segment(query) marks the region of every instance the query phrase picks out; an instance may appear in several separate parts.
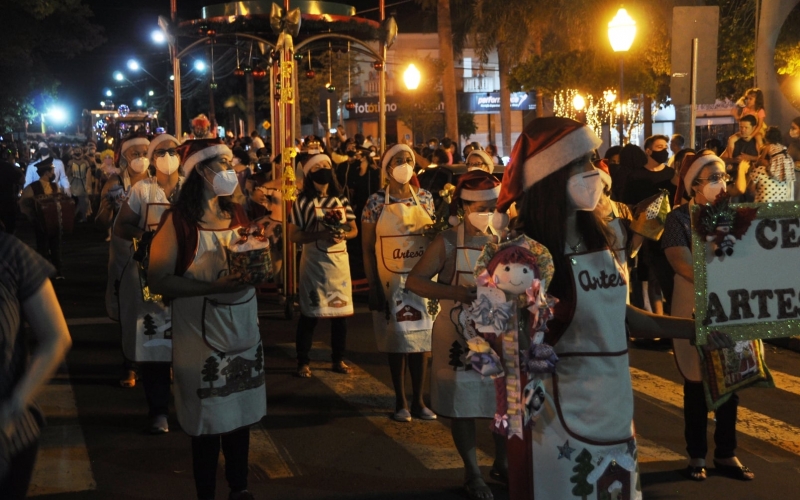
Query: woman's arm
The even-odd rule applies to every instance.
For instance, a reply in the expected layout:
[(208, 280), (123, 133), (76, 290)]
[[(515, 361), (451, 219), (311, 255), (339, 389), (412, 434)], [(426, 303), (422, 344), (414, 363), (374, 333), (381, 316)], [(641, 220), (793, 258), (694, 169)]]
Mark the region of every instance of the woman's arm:
[(301, 230), (297, 225), (290, 223), (288, 225), (288, 235), (291, 242), (298, 244), (312, 243), (318, 240), (325, 240), (333, 238), (333, 232), (327, 229), (323, 231), (317, 231), (313, 232)]
[(362, 222), (362, 250), (364, 265), (364, 269), (369, 288), (369, 306), (370, 310), (382, 311), (384, 308), (385, 298), (379, 277), (377, 264), (376, 245), (376, 224), (372, 223)]
[(695, 337), (695, 327), (694, 320), (690, 319), (656, 315), (630, 305), (627, 305), (626, 320), (632, 337), (649, 339), (662, 338), (679, 338), (693, 340)]
[(138, 225), (140, 218), (139, 214), (136, 214), (127, 202), (124, 202), (114, 224), (113, 232), (116, 236), (129, 241), (135, 238), (140, 239), (144, 231)]
[(455, 286), (431, 281), (431, 278), (440, 272), (446, 259), (446, 250), (444, 240), (440, 233), (434, 240), (414, 267), (410, 272), (406, 284), (406, 288), (420, 296), (433, 299), (442, 299), (453, 300), (469, 304), (476, 298), (476, 287), (469, 287)]
[(693, 277), (693, 260), (691, 252), (689, 248), (684, 246), (675, 246), (673, 247), (669, 247), (664, 250), (667, 259), (673, 269), (676, 273), (690, 282), (694, 284)]
[(176, 234), (172, 217), (170, 215), (163, 225), (156, 234), (151, 245), (148, 273), (148, 285), (153, 293), (173, 298), (200, 296), (222, 293), (233, 292), (246, 289), (249, 285), (241, 282), (239, 274), (231, 274), (224, 276), (213, 282), (206, 282), (174, 275), (178, 251)]

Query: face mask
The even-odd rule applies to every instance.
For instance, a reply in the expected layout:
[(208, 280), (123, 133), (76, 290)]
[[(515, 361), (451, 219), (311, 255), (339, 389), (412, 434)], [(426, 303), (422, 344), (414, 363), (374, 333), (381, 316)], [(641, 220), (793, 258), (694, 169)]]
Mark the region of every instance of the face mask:
[(355, 151), (347, 151), (346, 154), (348, 157), (353, 158), (355, 155)]
[(792, 128), (794, 129), (790, 129), (789, 134), (790, 137), (793, 138), (799, 138), (800, 136), (800, 129)]
[(712, 182), (707, 184), (702, 188), (702, 192), (706, 199), (710, 202), (714, 202), (720, 193), (726, 192), (726, 186), (725, 182), (719, 181), (717, 182)]
[(145, 171), (149, 166), (149, 161), (146, 157), (142, 157), (132, 160), (129, 164), (129, 166), (132, 171), (136, 173), (141, 173)]
[(597, 171), (591, 171), (574, 175), (569, 179), (567, 187), (567, 193), (573, 207), (579, 210), (586, 211), (590, 211), (594, 210), (598, 203), (603, 191), (603, 184), (600, 175)]
[(327, 185), (332, 183), (333, 177), (332, 170), (327, 168), (323, 168), (314, 172), (309, 173), (308, 176), (313, 182), (319, 185)]
[(666, 163), (669, 157), (669, 152), (665, 149), (660, 151), (655, 151), (650, 154), (651, 158), (660, 164)]
[(238, 183), (238, 179), (235, 172), (232, 170), (227, 170), (215, 173), (215, 174), (212, 184), (213, 192), (218, 196), (229, 196), (233, 194)]
[(413, 174), (413, 168), (411, 164), (405, 163), (405, 164), (394, 167), (391, 173), (392, 178), (401, 184), (405, 184), (409, 182)]
[(483, 233), (486, 233), (493, 215), (493, 212), (484, 212), (480, 213), (476, 212), (477, 213), (469, 213), (467, 217), (470, 223), (477, 229)]
[(164, 174), (169, 175), (173, 173), (178, 170), (180, 163), (179, 157), (167, 154), (163, 157), (156, 158), (156, 167), (158, 171)]

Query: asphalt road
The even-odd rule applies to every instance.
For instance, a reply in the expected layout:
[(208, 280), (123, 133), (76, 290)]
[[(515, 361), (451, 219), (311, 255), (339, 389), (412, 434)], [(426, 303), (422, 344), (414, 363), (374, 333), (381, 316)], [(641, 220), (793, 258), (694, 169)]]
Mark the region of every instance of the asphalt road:
[[(376, 351), (364, 302), (349, 322), (348, 359), (358, 369), (350, 377), (329, 371), (329, 329), (325, 320), (317, 327), (312, 379), (294, 378), (293, 344), (296, 321), (285, 320), (276, 299), (267, 297), (260, 304), (260, 324), (265, 345), (268, 415), (251, 431), (250, 488), (259, 499), (461, 499), (462, 470), (450, 436), (447, 420), (401, 424), (388, 419), (394, 400), (385, 355)], [(122, 389), (118, 383), (122, 360), (117, 325), (107, 321), (103, 304), (108, 244), (91, 226), (81, 225), (64, 241), (65, 280), (54, 283), (75, 343), (65, 365), (40, 398), (50, 424), (45, 432), (30, 495), (50, 499), (194, 499), (189, 437), (182, 433), (173, 412), (169, 435), (147, 436), (146, 402), (141, 387)], [(770, 346), (766, 356), (780, 388), (741, 391), (738, 457), (756, 473), (756, 480), (745, 484), (713, 474), (703, 483), (690, 482), (680, 474), (685, 466), (682, 409), (682, 384), (667, 344), (632, 345), (630, 354), (635, 394), (635, 418), (645, 499), (800, 499), (800, 354)], [(487, 480), (493, 449), (488, 423), (479, 425), (479, 453)], [(224, 472), (219, 466), (217, 498), (228, 498)], [(17, 235), (30, 244), (33, 240), (29, 228), (22, 226)], [(503, 488), (492, 483), (495, 499), (508, 498)], [(709, 426), (709, 443), (713, 443), (713, 421)]]

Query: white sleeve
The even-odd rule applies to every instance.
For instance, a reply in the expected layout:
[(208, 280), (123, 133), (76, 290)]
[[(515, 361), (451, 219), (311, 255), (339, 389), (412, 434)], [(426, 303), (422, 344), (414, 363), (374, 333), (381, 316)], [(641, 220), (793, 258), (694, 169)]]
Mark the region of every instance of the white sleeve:
[(26, 170), (25, 182), (23, 187), (26, 187), (39, 179), (39, 178), (36, 166), (38, 162), (29, 164)]
[(146, 196), (145, 191), (148, 187), (145, 182), (140, 182), (131, 188), (127, 203), (131, 210), (138, 215), (141, 215), (143, 206), (143, 200)]
[(58, 160), (54, 160), (53, 162), (55, 169), (57, 183), (65, 194), (68, 196), (71, 196), (71, 190), (69, 180), (66, 174), (64, 165), (62, 161)]

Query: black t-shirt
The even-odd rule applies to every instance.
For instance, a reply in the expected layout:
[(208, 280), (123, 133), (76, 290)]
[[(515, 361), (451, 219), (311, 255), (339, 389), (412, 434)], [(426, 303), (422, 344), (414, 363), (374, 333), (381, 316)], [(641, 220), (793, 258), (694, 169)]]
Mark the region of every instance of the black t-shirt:
[(656, 194), (662, 189), (666, 189), (670, 194), (670, 200), (674, 199), (676, 188), (671, 181), (675, 174), (675, 169), (671, 167), (665, 166), (661, 171), (652, 171), (643, 167), (629, 172), (625, 181), (623, 198), (621, 201), (630, 205), (634, 205), (647, 198)]
[(23, 171), (10, 163), (4, 161), (0, 161), (0, 208), (7, 210), (13, 210), (17, 203), (20, 187), (20, 182), (23, 177)]
[(453, 179), (452, 171), (448, 169), (438, 167), (426, 170), (417, 175), (420, 185), (420, 187), (430, 192), (434, 200), (434, 204), (438, 213), (443, 199), (439, 193), (447, 183), (452, 183)]

